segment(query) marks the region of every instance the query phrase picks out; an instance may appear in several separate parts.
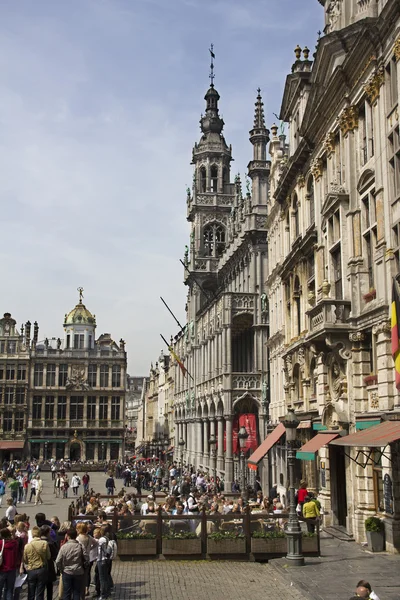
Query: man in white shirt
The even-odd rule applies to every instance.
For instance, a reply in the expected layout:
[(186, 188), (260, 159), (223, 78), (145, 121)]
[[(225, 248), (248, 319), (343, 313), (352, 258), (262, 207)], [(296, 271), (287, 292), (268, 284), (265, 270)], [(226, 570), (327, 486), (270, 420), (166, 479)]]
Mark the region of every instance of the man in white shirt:
[(140, 510), (141, 514), (142, 515), (146, 515), (148, 511), (148, 503), (154, 501), (154, 497), (152, 495), (148, 495), (150, 496), (147, 496), (147, 502), (143, 503)]

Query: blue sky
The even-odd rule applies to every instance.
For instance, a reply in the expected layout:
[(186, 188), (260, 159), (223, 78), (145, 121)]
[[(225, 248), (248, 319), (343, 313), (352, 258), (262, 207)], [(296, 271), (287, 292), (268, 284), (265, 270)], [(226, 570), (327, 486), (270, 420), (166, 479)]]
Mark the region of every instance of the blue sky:
[(284, 82), (294, 60), (293, 48), (298, 44), (314, 49), (318, 30), (323, 28), (323, 11), (317, 0), (110, 0), (18, 0), (3, 0), (0, 7), (1, 28), (0, 45), (0, 241), (0, 313), (10, 311), (19, 323), (38, 320), (41, 338), (62, 336), (63, 315), (77, 303), (77, 286), (83, 286), (86, 306), (97, 315), (98, 333), (109, 332), (117, 340), (126, 339), (130, 374), (147, 374), (151, 361), (156, 361), (163, 344), (158, 334), (168, 337), (176, 332), (176, 326), (159, 299), (161, 294), (182, 321), (186, 294), (180, 262), (188, 236), (185, 189), (192, 179), (191, 149), (199, 137), (199, 121), (209, 80), (209, 44), (214, 42), (216, 86), (221, 96), (220, 107), (225, 123), (225, 138), (233, 147), (233, 173), (245, 173), (252, 149), (248, 139), (257, 87), (261, 86), (268, 127), (275, 119), (271, 113), (279, 111)]

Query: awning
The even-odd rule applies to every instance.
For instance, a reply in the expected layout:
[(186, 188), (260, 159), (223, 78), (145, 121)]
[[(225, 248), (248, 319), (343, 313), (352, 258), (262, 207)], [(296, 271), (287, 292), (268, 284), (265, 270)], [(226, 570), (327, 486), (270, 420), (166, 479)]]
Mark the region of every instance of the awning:
[(371, 447), (381, 448), (400, 439), (400, 421), (385, 421), (377, 425), (335, 440), (331, 442), (332, 445), (352, 447)]
[(304, 420), (300, 422), (297, 428), (298, 429), (309, 429), (312, 427), (312, 423), (311, 420)]
[(22, 441), (10, 441), (4, 440), (6, 441), (0, 441), (0, 450), (16, 450), (23, 449), (26, 442)]
[(69, 441), (66, 439), (48, 438), (49, 439), (43, 438), (39, 438), (37, 439), (29, 439), (29, 442), (34, 443), (46, 443), (44, 442), (53, 443), (66, 443)]
[(300, 449), (296, 454), (296, 458), (303, 460), (314, 460), (316, 453), (321, 448), (333, 440), (338, 437), (339, 433), (319, 433), (314, 437), (303, 445)]
[(285, 427), (283, 423), (279, 423), (275, 429), (271, 432), (249, 458), (248, 461), (248, 467), (251, 469), (256, 470), (258, 464), (275, 444), (276, 444), (285, 432)]

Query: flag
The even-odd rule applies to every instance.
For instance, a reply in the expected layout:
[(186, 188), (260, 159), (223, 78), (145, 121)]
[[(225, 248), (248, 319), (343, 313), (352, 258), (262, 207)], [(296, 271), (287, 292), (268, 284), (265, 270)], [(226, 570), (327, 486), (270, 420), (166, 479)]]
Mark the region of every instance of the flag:
[(392, 295), (391, 318), (391, 332), (392, 352), (395, 368), (395, 378), (396, 388), (400, 391), (400, 332), (399, 328), (400, 310), (400, 304), (399, 285), (396, 278), (393, 279)]
[(210, 54), (213, 60), (214, 58), (215, 60), (215, 55), (212, 49), (209, 49)]
[(172, 347), (171, 345), (169, 348), (170, 353), (175, 360), (178, 364), (182, 372), (183, 376), (185, 376), (187, 372), (187, 370), (184, 365), (182, 360), (177, 356)]

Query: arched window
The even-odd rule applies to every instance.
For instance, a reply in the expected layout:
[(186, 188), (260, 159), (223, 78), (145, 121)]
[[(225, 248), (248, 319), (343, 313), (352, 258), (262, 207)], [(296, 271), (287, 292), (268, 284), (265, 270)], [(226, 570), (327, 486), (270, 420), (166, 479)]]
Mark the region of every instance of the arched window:
[(217, 223), (213, 223), (206, 226), (203, 231), (203, 242), (204, 252), (206, 256), (218, 257), (222, 255), (224, 251), (225, 247), (225, 228), (221, 225)]
[(218, 168), (216, 165), (212, 165), (211, 168), (210, 172), (211, 176), (211, 191), (215, 193), (217, 193), (218, 189)]
[(292, 206), (293, 224), (293, 242), (299, 235), (299, 218), (298, 201), (297, 194), (295, 194), (293, 198)]
[(227, 187), (229, 183), (228, 169), (225, 166), (223, 169), (223, 192), (226, 193), (228, 192), (228, 188)]
[(200, 192), (206, 192), (206, 169), (204, 166), (200, 168)]
[(309, 202), (309, 213), (310, 225), (313, 225), (315, 221), (315, 208), (314, 187), (314, 180), (312, 176), (310, 176), (307, 183), (307, 198)]
[(301, 378), (301, 373), (299, 364), (296, 364), (293, 369), (293, 379), (295, 386), (295, 393), (296, 395), (294, 399), (296, 401), (298, 401), (303, 399), (303, 390)]
[(295, 302), (296, 308), (296, 318), (297, 330), (296, 335), (300, 335), (301, 329), (301, 322), (300, 301), (300, 282), (298, 277), (296, 276), (294, 283), (293, 294), (294, 304)]

